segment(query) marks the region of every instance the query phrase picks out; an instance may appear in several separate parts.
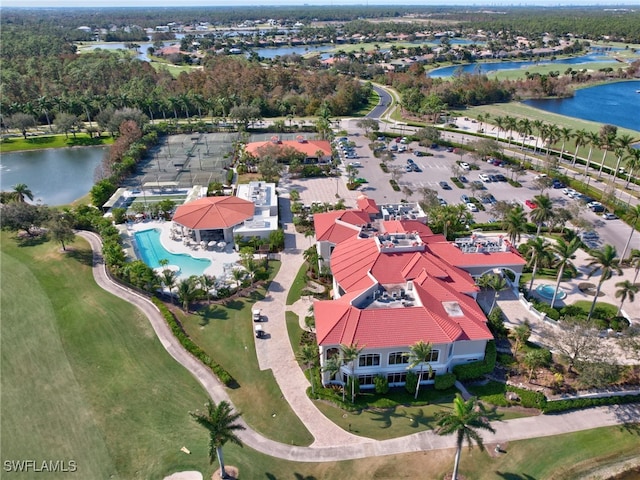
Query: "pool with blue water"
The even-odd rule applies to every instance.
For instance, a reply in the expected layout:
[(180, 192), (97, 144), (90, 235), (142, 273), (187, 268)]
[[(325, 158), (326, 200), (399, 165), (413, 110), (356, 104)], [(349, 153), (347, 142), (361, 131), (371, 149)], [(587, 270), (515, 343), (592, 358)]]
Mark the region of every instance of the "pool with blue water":
[(208, 259), (195, 258), (187, 254), (177, 254), (167, 251), (162, 244), (160, 240), (160, 229), (150, 229), (134, 233), (138, 255), (145, 263), (152, 268), (157, 268), (161, 266), (160, 261), (164, 259), (168, 260), (169, 265), (175, 265), (180, 269), (178, 273), (183, 277), (187, 277), (193, 275), (199, 276), (203, 274), (204, 270), (211, 265), (211, 261)]

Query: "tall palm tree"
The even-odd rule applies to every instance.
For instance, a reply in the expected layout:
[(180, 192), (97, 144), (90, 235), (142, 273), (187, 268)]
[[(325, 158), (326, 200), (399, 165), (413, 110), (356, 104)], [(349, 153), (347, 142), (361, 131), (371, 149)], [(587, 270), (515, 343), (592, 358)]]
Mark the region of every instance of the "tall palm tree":
[(17, 183), (13, 188), (13, 194), (18, 202), (23, 203), (25, 202), (25, 197), (33, 202), (34, 196), (32, 192), (25, 183)]
[(181, 280), (178, 284), (177, 293), (178, 298), (182, 305), (183, 310), (187, 313), (189, 312), (189, 306), (191, 302), (195, 299), (197, 292), (195, 278), (197, 277), (193, 276), (186, 279)]
[(591, 162), (592, 154), (595, 147), (600, 147), (600, 138), (597, 132), (588, 132), (585, 138), (585, 140), (589, 146), (589, 150), (586, 162), (585, 163), (585, 169), (583, 173), (585, 176), (588, 174), (588, 170)]
[(588, 275), (589, 278), (600, 269), (600, 277), (589, 313), (587, 320), (591, 319), (600, 291), (604, 282), (612, 277), (614, 273), (621, 275), (622, 271), (620, 267), (620, 259), (614, 246), (606, 244), (602, 250), (593, 250), (591, 253), (592, 256), (587, 266), (592, 268)]
[(548, 195), (537, 195), (533, 198), (537, 206), (537, 207), (530, 212), (530, 216), (532, 221), (537, 224), (537, 229), (536, 236), (539, 236), (541, 231), (542, 225), (550, 220), (553, 216), (553, 203)]
[(587, 138), (588, 132), (583, 129), (578, 129), (573, 136), (575, 144), (575, 149), (572, 161), (572, 166), (574, 166), (576, 162), (578, 152), (581, 147), (586, 146), (588, 142)]
[(606, 158), (608, 152), (612, 147), (615, 148), (617, 141), (615, 133), (609, 133), (600, 137), (600, 146), (603, 150), (603, 155), (601, 163), (599, 168), (598, 175), (598, 179), (601, 178), (602, 173)]
[(635, 284), (637, 280), (638, 276), (640, 272), (640, 249), (632, 249), (629, 256), (629, 265), (634, 268), (635, 268), (635, 272), (633, 282)]
[(639, 221), (640, 223), (640, 204), (634, 207), (630, 208), (626, 214), (625, 218), (628, 222), (632, 228), (630, 235), (626, 243), (622, 253), (621, 258), (624, 259), (632, 238), (636, 230), (636, 226)]
[(216, 458), (220, 464), (220, 476), (224, 479), (228, 478), (225, 468), (222, 450), (222, 447), (229, 441), (241, 447), (243, 446), (242, 442), (235, 432), (246, 429), (244, 426), (236, 422), (240, 416), (240, 412), (233, 412), (230, 403), (223, 401), (217, 405), (213, 402), (208, 402), (205, 404), (206, 412), (189, 412), (190, 416), (200, 425), (206, 429), (209, 433), (209, 456), (210, 464), (212, 464)]
[(211, 302), (211, 294), (210, 292), (213, 287), (215, 287), (216, 281), (216, 277), (214, 276), (204, 274), (198, 277), (198, 282), (200, 287), (205, 293), (207, 297), (209, 305)]
[(527, 138), (531, 135), (533, 131), (531, 121), (527, 118), (523, 118), (518, 121), (517, 130), (521, 137), (522, 141), (522, 149), (524, 150), (526, 143)]
[(167, 269), (162, 269), (160, 276), (160, 280), (163, 285), (168, 289), (171, 299), (173, 305), (173, 297), (172, 290), (176, 287), (177, 279), (177, 272)]
[(572, 129), (571, 129), (567, 127), (561, 127), (558, 132), (559, 134), (559, 139), (562, 140), (561, 148), (560, 153), (560, 160), (562, 161), (563, 159), (566, 142), (570, 141), (574, 136)]
[(495, 431), (484, 415), (484, 409), (473, 396), (465, 402), (461, 395), (457, 393), (453, 403), (453, 410), (439, 413), (437, 423), (438, 427), (436, 431), (439, 435), (456, 435), (456, 450), (452, 480), (457, 480), (460, 459), (462, 447), (465, 439), (470, 448), (474, 441), (483, 452), (484, 446), (482, 438), (478, 430), (485, 430), (495, 434)]
[[(625, 165), (628, 170), (627, 175), (627, 181), (624, 187), (627, 189), (634, 172), (640, 165), (640, 149), (631, 147), (627, 149), (627, 153), (624, 159), (625, 161)], [(629, 200), (632, 198), (629, 196)]]
[(508, 132), (508, 145), (510, 148), (512, 140), (512, 135), (513, 131), (517, 129), (518, 125), (518, 121), (516, 118), (509, 116), (505, 116), (504, 119), (504, 127)]
[(571, 261), (576, 258), (575, 252), (580, 248), (580, 242), (577, 237), (568, 242), (567, 242), (562, 239), (558, 239), (556, 244), (552, 246), (552, 251), (555, 256), (553, 263), (554, 267), (558, 268), (558, 274), (553, 297), (551, 302), (551, 306), (553, 309), (560, 284), (566, 269), (575, 270), (575, 267)]
[(538, 142), (540, 138), (543, 131), (545, 125), (542, 121), (538, 120), (534, 120), (531, 125), (534, 131), (538, 132), (537, 133), (534, 146), (534, 154), (536, 153), (538, 146)]
[(615, 293), (615, 297), (621, 299), (621, 301), (617, 312), (617, 316), (619, 316), (621, 312), (624, 302), (628, 298), (630, 302), (634, 302), (635, 298), (635, 294), (639, 292), (640, 286), (635, 284), (628, 280), (624, 280), (624, 281), (616, 283), (616, 287), (619, 289)]
[[(296, 356), (298, 360), (304, 364), (307, 370), (311, 370), (318, 364), (319, 360), (319, 354), (317, 349), (314, 345), (310, 344), (305, 344), (298, 352)], [(309, 377), (310, 382), (313, 395), (315, 392), (315, 380), (313, 371), (311, 371)]]
[(500, 132), (504, 130), (505, 128), (505, 118), (500, 116), (498, 116), (494, 118), (495, 128), (497, 129), (496, 140), (496, 141), (500, 141)]
[(357, 343), (349, 345), (341, 344), (341, 352), (344, 363), (350, 364), (351, 397), (352, 404), (355, 400), (355, 363), (358, 358), (364, 347), (359, 347)]
[(531, 239), (527, 242), (527, 252), (529, 255), (529, 265), (533, 264), (532, 275), (528, 290), (531, 291), (533, 287), (534, 282), (538, 267), (541, 263), (550, 258), (550, 253), (548, 249), (548, 245), (544, 238), (537, 236), (535, 238)]
[(426, 343), (421, 340), (410, 346), (408, 369), (414, 369), (419, 365), (420, 367), (414, 399), (417, 399), (419, 392), (420, 384), (422, 380), (424, 363), (426, 363), (429, 371), (429, 378), (433, 374), (433, 370), (429, 362), (431, 358), (432, 351), (432, 347), (431, 343)]
[(502, 227), (504, 228), (511, 243), (515, 246), (520, 239), (522, 233), (526, 232), (526, 215), (522, 206), (520, 205), (516, 205), (506, 215), (502, 223)]
[(494, 295), (491, 307), (490, 306), (489, 314), (494, 308), (500, 292), (508, 288), (508, 283), (506, 279), (501, 275), (493, 274), (489, 283), (489, 287), (494, 290)]
[(617, 156), (616, 166), (615, 167), (613, 181), (614, 183), (619, 171), (620, 164), (624, 156), (627, 151), (637, 140), (628, 134), (624, 134), (616, 139), (615, 144), (615, 148)]

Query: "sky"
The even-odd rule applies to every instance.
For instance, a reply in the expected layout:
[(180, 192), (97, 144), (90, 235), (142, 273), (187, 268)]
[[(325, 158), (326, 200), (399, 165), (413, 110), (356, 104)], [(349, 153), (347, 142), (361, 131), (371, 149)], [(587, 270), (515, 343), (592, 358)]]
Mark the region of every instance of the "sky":
[(138, 0), (20, 0), (1, 0), (1, 7), (24, 7), (28, 8), (39, 7), (80, 7), (84, 8), (101, 7), (151, 7), (230, 6), (305, 5), (418, 5), (426, 6), (437, 5), (499, 6), (531, 6), (600, 5), (607, 6), (623, 4), (640, 8), (640, 0), (525, 0), (521, 1), (507, 0), (486, 0), (482, 1), (464, 0), (402, 0), (398, 1), (388, 0), (279, 0), (273, 1), (243, 0)]

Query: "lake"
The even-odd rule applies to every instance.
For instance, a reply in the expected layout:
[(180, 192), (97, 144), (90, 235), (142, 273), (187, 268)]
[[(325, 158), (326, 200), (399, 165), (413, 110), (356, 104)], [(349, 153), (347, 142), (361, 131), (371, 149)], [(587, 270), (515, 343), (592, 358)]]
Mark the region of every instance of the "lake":
[(506, 61), (486, 63), (476, 63), (450, 66), (436, 69), (428, 73), (428, 76), (432, 78), (447, 78), (451, 76), (456, 72), (460, 70), (465, 73), (476, 73), (487, 74), (493, 72), (505, 70), (516, 70), (525, 69), (532, 66), (551, 64), (566, 65), (575, 65), (598, 62), (610, 62), (613, 64), (619, 63), (612, 58), (605, 55), (592, 54), (582, 55), (583, 56), (565, 58), (553, 60), (544, 60), (536, 62), (532, 61)]
[(27, 185), (34, 195), (34, 201), (53, 206), (67, 204), (87, 194), (94, 184), (94, 173), (96, 168), (101, 162), (108, 147), (74, 147), (76, 148), (53, 149), (0, 154), (0, 190), (5, 191), (11, 191), (13, 186), (19, 183), (23, 183)]
[(543, 99), (529, 100), (522, 102), (532, 107), (558, 114), (596, 122), (614, 125), (625, 128), (640, 131), (640, 92), (640, 81), (631, 81), (627, 82), (617, 82), (576, 90), (574, 97), (561, 99)]

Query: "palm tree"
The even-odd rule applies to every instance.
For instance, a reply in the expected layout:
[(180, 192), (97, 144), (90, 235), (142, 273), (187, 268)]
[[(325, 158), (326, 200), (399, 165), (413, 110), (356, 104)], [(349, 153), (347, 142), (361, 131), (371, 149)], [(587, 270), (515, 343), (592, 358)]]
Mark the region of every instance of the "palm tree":
[(433, 376), (433, 370), (431, 366), (428, 362), (430, 361), (432, 352), (432, 347), (431, 343), (424, 343), (421, 339), (418, 342), (410, 346), (409, 361), (408, 369), (413, 369), (419, 365), (420, 369), (418, 377), (414, 399), (417, 399), (419, 392), (420, 384), (422, 380), (424, 363), (426, 363), (429, 371), (429, 377)]
[(203, 274), (198, 278), (198, 282), (200, 287), (206, 294), (209, 305), (211, 302), (211, 295), (210, 290), (215, 287), (216, 281), (216, 277), (214, 276)]
[[(627, 149), (627, 153), (624, 159), (626, 168), (630, 171), (627, 172), (627, 181), (625, 185), (625, 189), (628, 189), (630, 181), (632, 177), (634, 172), (640, 165), (640, 149), (631, 147)], [(631, 198), (629, 195), (629, 202)]]
[(497, 132), (496, 139), (498, 141), (500, 141), (500, 137), (499, 137), (501, 130), (502, 132), (505, 128), (505, 118), (500, 116), (498, 116), (494, 118), (495, 128), (497, 128)]
[(639, 292), (640, 286), (631, 282), (628, 280), (624, 280), (624, 281), (616, 283), (616, 287), (619, 289), (615, 293), (615, 298), (621, 298), (621, 302), (617, 312), (617, 316), (621, 314), (622, 307), (626, 299), (628, 298), (630, 302), (634, 302), (635, 298), (635, 294)]
[(509, 211), (502, 222), (502, 226), (505, 230), (511, 243), (515, 246), (520, 239), (522, 233), (526, 232), (526, 218), (524, 210), (521, 205), (517, 205)]
[(535, 130), (537, 133), (534, 146), (534, 155), (537, 151), (538, 145), (538, 142), (545, 126), (545, 125), (542, 121), (538, 120), (534, 120), (531, 125), (533, 130)]
[(13, 188), (13, 194), (18, 202), (23, 203), (25, 202), (25, 197), (33, 202), (34, 196), (32, 192), (25, 183), (17, 183)]
[(614, 172), (613, 183), (617, 177), (619, 169), (620, 164), (624, 155), (629, 148), (636, 142), (636, 139), (627, 134), (624, 134), (616, 139), (615, 143), (617, 158), (616, 164)]
[(632, 249), (629, 256), (629, 265), (635, 268), (635, 271), (633, 283), (635, 284), (637, 280), (638, 276), (640, 272), (640, 249)]
[(537, 195), (533, 198), (537, 206), (537, 207), (531, 211), (530, 216), (532, 221), (537, 224), (537, 229), (536, 236), (539, 236), (541, 231), (542, 225), (550, 220), (553, 216), (553, 203), (548, 195)]
[(452, 480), (457, 480), (460, 457), (463, 443), (465, 439), (470, 448), (474, 441), (483, 452), (484, 448), (483, 440), (478, 431), (480, 429), (495, 433), (495, 431), (484, 415), (484, 409), (473, 396), (465, 402), (461, 395), (458, 392), (453, 402), (453, 409), (450, 413), (446, 411), (439, 414), (437, 422), (438, 428), (436, 431), (439, 435), (456, 435), (456, 450)]
[(544, 238), (538, 236), (526, 242), (528, 247), (527, 251), (530, 256), (529, 261), (529, 265), (533, 264), (532, 275), (528, 290), (531, 291), (533, 286), (538, 267), (540, 263), (550, 258), (550, 253), (547, 247), (548, 245)]
[[(327, 360), (321, 370), (329, 374), (329, 380), (332, 380), (340, 371), (342, 364), (339, 356), (336, 355), (328, 359)], [(343, 395), (343, 403), (345, 400), (345, 389), (343, 383), (342, 387)]]
[(589, 150), (586, 162), (585, 163), (585, 169), (583, 173), (586, 176), (588, 172), (594, 147), (598, 147), (600, 144), (600, 138), (596, 132), (588, 132), (585, 138), (586, 143), (589, 144)]
[(558, 274), (553, 297), (551, 302), (551, 306), (553, 309), (560, 284), (564, 274), (565, 269), (575, 270), (575, 267), (571, 261), (576, 258), (575, 252), (580, 248), (580, 240), (576, 237), (568, 243), (562, 239), (558, 239), (556, 244), (552, 246), (552, 251), (555, 255), (555, 258), (553, 262), (554, 267), (558, 268)]
[(624, 259), (632, 238), (632, 237), (636, 230), (636, 226), (640, 219), (640, 204), (628, 210), (626, 214), (625, 218), (632, 228), (632, 230), (623, 250), (621, 258)]
[(517, 129), (518, 125), (518, 121), (516, 118), (509, 116), (505, 116), (503, 122), (504, 120), (504, 127), (508, 132), (509, 137), (508, 138), (508, 145), (510, 148), (512, 140), (512, 135), (513, 131)]
[(212, 464), (216, 458), (220, 464), (220, 475), (223, 479), (228, 478), (225, 468), (222, 451), (222, 447), (229, 441), (241, 447), (244, 446), (235, 431), (245, 430), (244, 426), (236, 422), (240, 416), (240, 412), (233, 412), (230, 403), (223, 401), (217, 405), (213, 402), (208, 402), (205, 404), (206, 412), (189, 412), (191, 417), (200, 425), (209, 431), (209, 456), (210, 464)]
[(578, 152), (581, 147), (585, 146), (588, 142), (587, 137), (588, 133), (585, 129), (577, 130), (573, 136), (575, 144), (575, 149), (572, 161), (572, 166), (574, 166), (576, 162)]
[(566, 127), (563, 127), (559, 129), (558, 134), (559, 132), (559, 137), (562, 141), (561, 149), (560, 154), (560, 160), (562, 161), (563, 159), (565, 146), (566, 142), (571, 140), (574, 136), (573, 132), (570, 128)]
[(490, 308), (489, 313), (494, 309), (496, 302), (500, 292), (508, 288), (508, 283), (506, 279), (501, 275), (497, 274), (493, 274), (491, 279), (488, 285), (494, 291), (494, 295), (492, 304)]
[(608, 151), (611, 147), (615, 147), (617, 143), (616, 134), (611, 132), (604, 135), (601, 135), (600, 140), (600, 146), (603, 150), (603, 155), (598, 174), (598, 179), (601, 178), (602, 173)]
[(341, 344), (341, 350), (343, 361), (350, 364), (351, 395), (351, 400), (353, 404), (355, 400), (355, 362), (358, 358), (364, 347), (359, 347), (357, 343), (349, 345)]
[(517, 130), (520, 135), (521, 135), (522, 139), (522, 149), (524, 150), (526, 143), (526, 139), (530, 136), (533, 131), (531, 121), (527, 118), (523, 118), (518, 121)]
[(171, 299), (172, 304), (173, 302), (173, 297), (172, 290), (176, 287), (177, 279), (177, 272), (167, 269), (162, 269), (160, 276), (161, 283), (168, 289)]
[(315, 392), (315, 376), (312, 368), (317, 366), (319, 360), (318, 355), (318, 350), (311, 344), (305, 344), (298, 352), (296, 356), (298, 360), (304, 364), (307, 370), (311, 370), (309, 378), (311, 384), (312, 394), (316, 393)]
[(187, 313), (189, 312), (189, 306), (191, 302), (195, 299), (197, 291), (195, 284), (195, 278), (197, 277), (193, 276), (186, 279), (181, 280), (178, 284), (177, 293), (178, 298), (182, 305), (184, 311)]
[(594, 297), (587, 320), (590, 320), (594, 310), (600, 291), (601, 287), (604, 282), (612, 277), (614, 273), (621, 275), (622, 271), (620, 267), (620, 259), (614, 246), (606, 244), (602, 250), (593, 250), (591, 253), (592, 256), (587, 266), (592, 267), (592, 269), (587, 276), (590, 277), (599, 269), (601, 273)]

